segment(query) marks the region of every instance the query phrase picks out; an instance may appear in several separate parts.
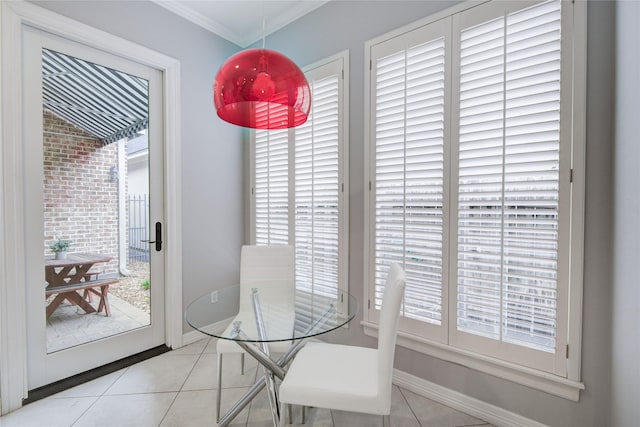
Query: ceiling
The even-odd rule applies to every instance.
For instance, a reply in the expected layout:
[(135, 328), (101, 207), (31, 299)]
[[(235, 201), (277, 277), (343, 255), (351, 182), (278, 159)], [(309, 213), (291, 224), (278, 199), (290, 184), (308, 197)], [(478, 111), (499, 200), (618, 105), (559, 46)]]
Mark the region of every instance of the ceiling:
[(330, 0), (265, 0), (261, 1), (251, 0), (151, 0), (159, 5), (180, 16), (244, 48), (260, 40), (265, 36), (285, 26), (329, 1)]

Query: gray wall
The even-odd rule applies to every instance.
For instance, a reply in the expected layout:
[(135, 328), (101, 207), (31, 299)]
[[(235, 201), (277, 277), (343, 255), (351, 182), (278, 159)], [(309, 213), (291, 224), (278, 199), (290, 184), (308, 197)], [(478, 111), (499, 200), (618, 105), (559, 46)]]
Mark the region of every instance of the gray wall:
[[(615, 410), (628, 413), (635, 412), (635, 417), (621, 415), (617, 425), (627, 425), (639, 422), (637, 399), (638, 380), (628, 377), (630, 371), (637, 372), (637, 340), (626, 348), (636, 351), (615, 351), (615, 360), (618, 364), (614, 381), (623, 380), (624, 386), (611, 383), (612, 364), (611, 339), (622, 343), (629, 334), (638, 336), (638, 282), (623, 277), (634, 277), (632, 269), (638, 265), (638, 227), (634, 226), (635, 235), (619, 234), (625, 240), (615, 244), (614, 249), (630, 252), (625, 272), (613, 283), (612, 246), (613, 193), (612, 167), (614, 124), (614, 74), (612, 65), (615, 61), (615, 2), (589, 2), (587, 140), (587, 175), (584, 304), (582, 378), (586, 386), (578, 403), (560, 398), (403, 348), (396, 350), (396, 367), (409, 373), (549, 425), (558, 426), (611, 426), (611, 390), (630, 393), (615, 403)], [(268, 37), (266, 47), (281, 51), (303, 66), (345, 49), (350, 50), (350, 252), (350, 291), (357, 296), (363, 296), (363, 281), (364, 103), (364, 41), (451, 6), (457, 2), (407, 1), (333, 1)], [(627, 138), (627, 151), (633, 149), (636, 156), (620, 156), (627, 162), (627, 170), (618, 172), (628, 181), (624, 195), (633, 194), (634, 199), (624, 203), (635, 206), (638, 217), (637, 142)], [(348, 331), (333, 335), (335, 341), (374, 346), (375, 340), (365, 336), (356, 321)], [(629, 93), (626, 100), (637, 108), (627, 110), (627, 117), (634, 119), (634, 129), (626, 129), (628, 136), (638, 135), (638, 96)], [(635, 305), (635, 310), (615, 317), (615, 324), (619, 331), (612, 335), (612, 311), (626, 303)], [(618, 212), (619, 228), (625, 228), (634, 219), (631, 213)], [(618, 89), (622, 92), (638, 87), (630, 73)], [(637, 31), (637, 14), (635, 20), (627, 16), (625, 23)], [(637, 53), (640, 40), (636, 38), (627, 48)], [(633, 172), (636, 179), (628, 179)]]
[(614, 208), (613, 249), (613, 302), (611, 339), (612, 359), (612, 424), (618, 426), (628, 426), (640, 423), (640, 413), (638, 393), (640, 381), (640, 288), (637, 269), (640, 264), (640, 167), (640, 84), (638, 80), (640, 76), (640, 2), (625, 1), (618, 3), (616, 18), (616, 71), (615, 136), (613, 173), (614, 181), (613, 204)]
[[(638, 206), (639, 112), (638, 74), (638, 5), (631, 2), (589, 2), (587, 140), (587, 167), (582, 378), (586, 386), (578, 404), (399, 347), (395, 366), (402, 370), (546, 424), (557, 426), (627, 426), (637, 424), (640, 418), (637, 394), (638, 381), (638, 322), (640, 294), (636, 273), (639, 259)], [(217, 119), (211, 103), (211, 86), (217, 68), (237, 47), (175, 16), (154, 4), (143, 2), (38, 2), (44, 7), (182, 60), (182, 97), (184, 294), (185, 304), (208, 289), (237, 280), (239, 248), (243, 240), (242, 203), (243, 164), (240, 130)], [(456, 2), (416, 1), (333, 1), (267, 38), (266, 47), (282, 51), (303, 66), (348, 48), (350, 52), (350, 291), (359, 297), (363, 294), (363, 211), (364, 41), (448, 7)], [(336, 341), (373, 346), (376, 340), (365, 336), (356, 321), (348, 331), (333, 335)], [(616, 18), (616, 5), (621, 10)]]
[[(239, 47), (173, 14), (154, 3), (137, 1), (40, 1), (35, 4), (180, 60), (181, 66), (181, 105), (182, 175), (183, 301), (185, 305), (206, 291), (237, 283), (239, 275), (239, 254), (243, 239), (243, 193), (242, 134), (240, 128), (226, 123), (217, 117), (212, 101), (212, 85), (217, 71), (226, 58), (238, 51)], [(185, 325), (185, 332), (192, 329)]]

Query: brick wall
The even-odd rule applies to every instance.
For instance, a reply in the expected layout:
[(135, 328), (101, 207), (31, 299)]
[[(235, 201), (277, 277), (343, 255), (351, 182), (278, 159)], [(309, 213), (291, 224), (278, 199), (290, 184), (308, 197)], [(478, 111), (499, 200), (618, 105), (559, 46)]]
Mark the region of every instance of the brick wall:
[(103, 146), (101, 142), (83, 131), (53, 114), (45, 111), (43, 124), (44, 154), (44, 239), (45, 255), (53, 255), (48, 246), (57, 238), (73, 241), (69, 253), (99, 253), (113, 257), (112, 261), (99, 267), (105, 272), (118, 272), (118, 182), (109, 180), (110, 167), (117, 166), (117, 143)]

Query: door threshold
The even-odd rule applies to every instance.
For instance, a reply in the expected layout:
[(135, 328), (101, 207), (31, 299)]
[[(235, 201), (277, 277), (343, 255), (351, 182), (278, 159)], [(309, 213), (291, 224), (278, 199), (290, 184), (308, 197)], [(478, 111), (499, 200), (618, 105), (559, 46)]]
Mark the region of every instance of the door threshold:
[(60, 392), (74, 387), (127, 367), (162, 354), (172, 349), (165, 345), (161, 345), (150, 349), (107, 364), (40, 387), (28, 391), (28, 397), (22, 400), (23, 406), (50, 396)]

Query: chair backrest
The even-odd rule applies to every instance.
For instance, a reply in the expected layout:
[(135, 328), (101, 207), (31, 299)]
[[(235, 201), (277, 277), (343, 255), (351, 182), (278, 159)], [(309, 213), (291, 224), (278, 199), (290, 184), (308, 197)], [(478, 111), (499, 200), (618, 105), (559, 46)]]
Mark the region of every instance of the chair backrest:
[(261, 304), (277, 303), (294, 305), (295, 257), (293, 246), (279, 245), (281, 246), (243, 246), (241, 250), (240, 283), (240, 308), (252, 308), (250, 296), (252, 288), (258, 288)]
[(406, 282), (406, 275), (403, 269), (399, 265), (394, 263), (390, 267), (384, 291), (379, 323), (378, 344), (378, 393), (382, 398), (386, 405), (390, 407), (391, 401), (392, 377), (397, 329), (402, 301)]

